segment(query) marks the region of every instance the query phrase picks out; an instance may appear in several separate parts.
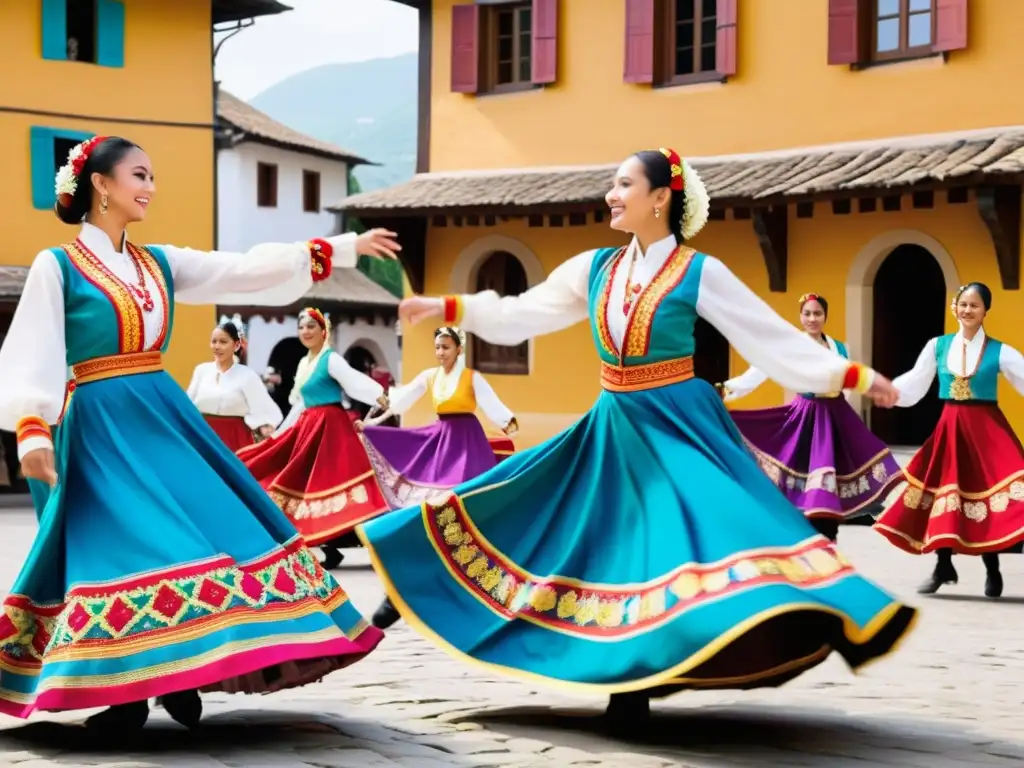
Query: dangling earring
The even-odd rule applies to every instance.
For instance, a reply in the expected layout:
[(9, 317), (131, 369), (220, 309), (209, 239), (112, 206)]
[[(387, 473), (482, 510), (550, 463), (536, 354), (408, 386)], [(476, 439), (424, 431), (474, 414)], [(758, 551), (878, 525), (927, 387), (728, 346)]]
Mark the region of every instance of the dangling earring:
[(101, 198), (100, 205), (100, 215), (106, 215), (108, 211), (108, 198), (106, 194), (103, 194)]
[(656, 218), (660, 218), (661, 212), (660, 208), (655, 208), (654, 210), (654, 214)]

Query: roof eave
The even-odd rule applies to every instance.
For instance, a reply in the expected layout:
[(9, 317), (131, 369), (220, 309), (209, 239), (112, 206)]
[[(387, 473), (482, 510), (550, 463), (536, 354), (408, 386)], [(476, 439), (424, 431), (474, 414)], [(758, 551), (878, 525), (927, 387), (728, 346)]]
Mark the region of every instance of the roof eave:
[(277, 140), (244, 130), (222, 118), (223, 122), (230, 125), (238, 132), (233, 139), (232, 143), (233, 147), (246, 142), (261, 144), (296, 153), (345, 163), (353, 167), (361, 165), (372, 166), (379, 166), (380, 164), (355, 155), (344, 153), (333, 153)]
[(293, 10), (293, 8), (275, 0), (244, 0), (240, 2), (233, 0), (213, 0), (212, 19), (212, 24), (232, 23), (265, 16), (275, 15)]

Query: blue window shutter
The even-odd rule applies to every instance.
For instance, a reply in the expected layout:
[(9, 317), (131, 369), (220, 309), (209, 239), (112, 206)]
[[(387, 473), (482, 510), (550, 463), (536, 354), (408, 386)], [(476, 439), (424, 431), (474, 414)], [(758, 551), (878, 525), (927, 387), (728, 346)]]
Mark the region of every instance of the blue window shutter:
[(33, 207), (40, 210), (49, 210), (53, 208), (56, 199), (55, 184), (56, 165), (55, 146), (55, 139), (65, 139), (80, 142), (92, 137), (92, 133), (45, 127), (33, 126), (30, 130), (31, 183)]
[(120, 0), (97, 0), (97, 64), (109, 67), (124, 67), (125, 12), (124, 3)]
[(49, 60), (67, 60), (67, 25), (65, 0), (41, 0), (42, 58)]

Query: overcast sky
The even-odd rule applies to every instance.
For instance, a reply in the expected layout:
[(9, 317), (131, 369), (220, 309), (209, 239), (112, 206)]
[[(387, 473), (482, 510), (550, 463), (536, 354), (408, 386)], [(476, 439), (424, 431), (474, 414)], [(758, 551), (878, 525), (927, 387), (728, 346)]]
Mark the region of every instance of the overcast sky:
[(294, 9), (281, 15), (258, 18), (255, 24), (225, 42), (216, 58), (216, 74), (226, 90), (244, 99), (249, 99), (268, 87), (295, 73), (328, 63), (352, 62), (398, 55), (417, 50), (417, 10), (390, 0), (281, 0)]

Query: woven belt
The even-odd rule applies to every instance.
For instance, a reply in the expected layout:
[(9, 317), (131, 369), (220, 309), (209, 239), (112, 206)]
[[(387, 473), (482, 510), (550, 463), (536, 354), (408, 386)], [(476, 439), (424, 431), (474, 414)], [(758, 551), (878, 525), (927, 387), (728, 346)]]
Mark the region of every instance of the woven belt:
[(110, 378), (163, 371), (162, 353), (158, 351), (149, 352), (120, 354), (86, 360), (72, 366), (75, 382), (77, 386)]
[(617, 366), (602, 362), (601, 371), (601, 385), (606, 390), (616, 392), (626, 392), (648, 390), (688, 380), (694, 377), (693, 357), (689, 356), (661, 362), (632, 366)]

